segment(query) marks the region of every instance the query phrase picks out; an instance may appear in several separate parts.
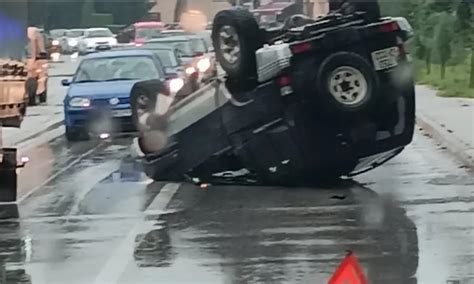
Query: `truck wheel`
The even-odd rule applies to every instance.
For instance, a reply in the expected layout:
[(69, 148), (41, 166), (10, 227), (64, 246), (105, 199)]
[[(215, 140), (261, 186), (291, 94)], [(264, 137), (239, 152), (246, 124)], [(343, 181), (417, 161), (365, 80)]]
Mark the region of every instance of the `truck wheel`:
[(380, 7), (377, 0), (366, 0), (362, 1), (358, 0), (329, 0), (329, 7), (331, 11), (337, 11), (344, 15), (350, 15), (356, 12), (365, 12), (366, 14), (365, 16), (368, 21), (376, 21), (381, 18), (381, 14)]
[(36, 97), (36, 93), (38, 85), (37, 81), (36, 80), (32, 78), (28, 78), (25, 84), (25, 91), (28, 97), (28, 105), (33, 106), (34, 106), (37, 104)]
[(344, 52), (339, 52), (328, 57), (320, 66), (317, 77), (316, 94), (317, 104), (321, 106), (323, 112), (337, 116), (351, 114), (356, 114), (368, 111), (373, 108), (376, 101), (378, 86), (377, 76), (368, 62), (362, 57), (354, 53)]
[(214, 18), (212, 36), (213, 44), (215, 51), (216, 57), (221, 66), (228, 75), (233, 78), (257, 78), (256, 65), (255, 51), (263, 45), (258, 24), (255, 18), (249, 11), (241, 9), (234, 10), (224, 10), (218, 13)]
[(140, 82), (134, 85), (131, 92), (131, 98), (132, 120), (136, 129), (141, 133), (152, 130), (159, 130), (163, 129), (165, 120), (165, 113), (161, 115), (156, 113), (157, 108), (156, 104), (157, 104), (158, 95), (162, 95), (166, 97), (170, 97), (169, 91), (165, 84), (158, 80), (151, 80)]

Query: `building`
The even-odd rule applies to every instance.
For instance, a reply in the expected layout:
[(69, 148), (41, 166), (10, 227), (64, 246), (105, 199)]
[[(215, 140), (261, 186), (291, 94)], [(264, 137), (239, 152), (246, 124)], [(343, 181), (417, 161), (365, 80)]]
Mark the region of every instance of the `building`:
[[(203, 12), (207, 17), (211, 22), (215, 15), (221, 10), (226, 9), (231, 7), (228, 0), (187, 0), (186, 10), (197, 10)], [(170, 23), (174, 21), (174, 16), (177, 0), (156, 0), (156, 3), (150, 11), (150, 13), (159, 15), (160, 20), (166, 23)], [(326, 14), (329, 10), (328, 0), (303, 0), (305, 4), (307, 14), (314, 17)], [(266, 0), (270, 2), (283, 2), (280, 0)], [(290, 2), (295, 0), (283, 0)]]
[[(221, 10), (229, 8), (231, 6), (227, 0), (186, 0), (186, 10), (197, 10), (202, 12), (208, 17), (208, 21), (212, 21), (215, 15)], [(161, 21), (166, 23), (170, 23), (174, 22), (174, 16), (177, 0), (157, 0), (156, 4), (150, 11), (150, 13), (155, 13), (160, 15)]]

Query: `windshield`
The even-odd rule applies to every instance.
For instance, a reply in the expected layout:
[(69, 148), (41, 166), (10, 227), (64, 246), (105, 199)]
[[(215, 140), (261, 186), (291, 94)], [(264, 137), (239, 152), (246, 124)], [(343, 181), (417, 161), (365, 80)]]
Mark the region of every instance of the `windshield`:
[(130, 56), (128, 57), (121, 57), (99, 58), (87, 59), (82, 62), (77, 70), (74, 82), (78, 83), (82, 82), (93, 81), (128, 80), (137, 80), (158, 79), (160, 76), (155, 64), (151, 58), (146, 56)]
[(113, 35), (111, 31), (107, 29), (102, 29), (100, 30), (91, 30), (87, 31), (87, 32), (86, 36), (89, 38), (108, 37), (112, 37)]
[(163, 49), (154, 49), (152, 44), (146, 44), (145, 46), (144, 44), (144, 49), (152, 50), (157, 56), (160, 60), (164, 68), (165, 67), (175, 67), (179, 65), (178, 60), (175, 53), (171, 50)]
[(152, 27), (150, 28), (141, 28), (137, 29), (136, 34), (136, 38), (139, 39), (149, 39), (159, 37), (161, 33), (161, 29), (156, 27)]
[(50, 35), (52, 38), (56, 38), (60, 37), (65, 36), (67, 31), (65, 30), (52, 30), (50, 31)]
[(80, 37), (84, 35), (84, 30), (71, 30), (66, 33), (67, 38), (68, 37), (75, 38)]
[(200, 39), (191, 39), (191, 43), (193, 52), (196, 53), (206, 53), (207, 51), (206, 45), (204, 41), (205, 40), (198, 38)]
[(167, 44), (172, 46), (176, 49), (180, 56), (189, 57), (193, 57), (194, 55), (194, 51), (190, 41), (161, 41), (158, 43), (163, 44)]

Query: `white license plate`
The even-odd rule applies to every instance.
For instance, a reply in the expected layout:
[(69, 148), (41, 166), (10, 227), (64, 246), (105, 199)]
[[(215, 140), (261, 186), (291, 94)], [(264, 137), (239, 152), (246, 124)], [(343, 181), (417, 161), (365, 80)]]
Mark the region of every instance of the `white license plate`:
[(375, 69), (378, 71), (392, 68), (397, 66), (398, 64), (399, 51), (398, 47), (392, 47), (390, 48), (384, 49), (376, 51), (371, 54)]
[(112, 112), (112, 116), (115, 117), (128, 117), (132, 115), (132, 113), (131, 109), (124, 109), (122, 110), (113, 110)]

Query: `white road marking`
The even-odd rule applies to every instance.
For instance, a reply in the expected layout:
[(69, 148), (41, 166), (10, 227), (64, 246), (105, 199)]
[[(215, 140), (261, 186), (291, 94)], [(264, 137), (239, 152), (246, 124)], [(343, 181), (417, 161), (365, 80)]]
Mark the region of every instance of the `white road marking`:
[[(142, 233), (144, 228), (149, 224), (143, 220), (137, 223), (109, 258), (107, 262), (93, 283), (98, 284), (108, 284), (117, 283), (133, 257), (135, 245), (135, 239), (138, 234)], [(145, 211), (146, 214), (152, 214), (164, 211), (182, 184), (170, 183), (164, 186), (159, 193)]]
[(73, 161), (51, 176), (43, 182), (21, 197), (19, 197), (17, 203), (20, 204), (35, 192), (39, 189), (43, 187), (71, 168), (77, 164), (83, 159), (92, 153), (103, 144), (99, 144), (96, 146), (89, 150), (78, 157)]

